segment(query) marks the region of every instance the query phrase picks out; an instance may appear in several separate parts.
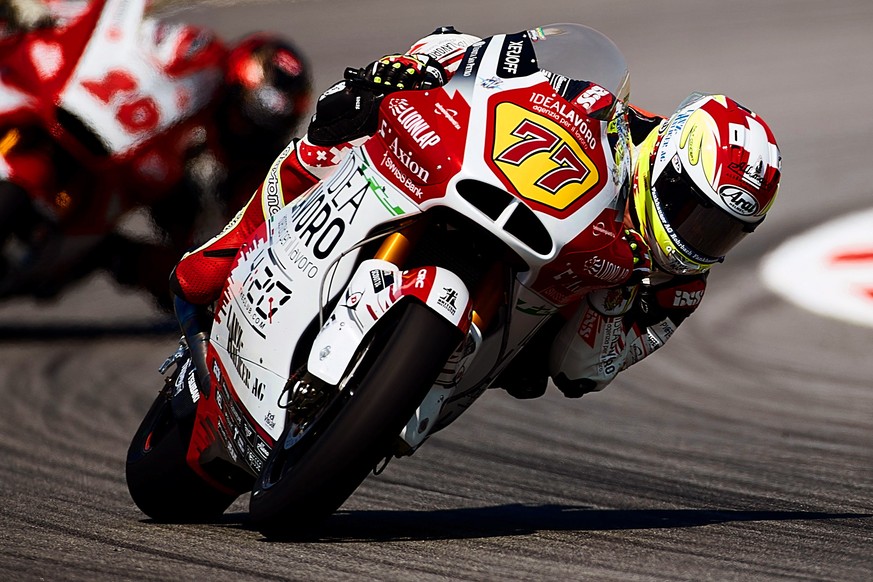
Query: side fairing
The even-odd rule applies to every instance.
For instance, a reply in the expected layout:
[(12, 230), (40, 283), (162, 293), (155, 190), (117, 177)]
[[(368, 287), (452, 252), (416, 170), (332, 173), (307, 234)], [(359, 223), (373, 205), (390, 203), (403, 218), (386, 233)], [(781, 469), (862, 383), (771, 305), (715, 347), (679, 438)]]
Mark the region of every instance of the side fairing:
[(340, 257), (382, 223), (416, 212), (416, 207), (398, 191), (383, 185), (373, 172), (370, 160), (359, 150), (349, 155), (333, 175), (319, 184), (294, 204), (281, 209), (253, 235), (248, 244), (239, 253), (218, 308), (211, 341), (239, 400), (274, 439), (282, 430), (281, 421), (271, 428), (263, 419), (284, 418), (284, 412), (277, 403), (290, 373), (296, 345), (306, 329), (319, 318), (321, 308), (344, 289), (354, 267), (356, 252)]

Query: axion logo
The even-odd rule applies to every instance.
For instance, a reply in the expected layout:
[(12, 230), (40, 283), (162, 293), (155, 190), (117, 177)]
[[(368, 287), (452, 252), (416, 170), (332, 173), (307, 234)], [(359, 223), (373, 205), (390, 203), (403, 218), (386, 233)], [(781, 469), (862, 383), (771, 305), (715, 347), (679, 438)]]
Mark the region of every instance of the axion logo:
[(719, 188), (719, 194), (727, 206), (736, 213), (743, 216), (753, 216), (758, 212), (759, 206), (758, 201), (748, 192), (738, 187), (728, 185)]

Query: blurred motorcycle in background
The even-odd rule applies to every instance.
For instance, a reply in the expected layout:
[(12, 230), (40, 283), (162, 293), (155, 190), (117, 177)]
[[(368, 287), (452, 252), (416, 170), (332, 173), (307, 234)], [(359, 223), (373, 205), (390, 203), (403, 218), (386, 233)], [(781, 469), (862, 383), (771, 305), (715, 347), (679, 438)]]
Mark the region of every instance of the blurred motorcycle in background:
[[(283, 38), (267, 33), (252, 34), (229, 47), (209, 30), (149, 16), (149, 0), (46, 0), (37, 16), (22, 24), (22, 0), (11, 1), (0, 9), (0, 298), (19, 296), (50, 298), (97, 269), (106, 269), (118, 283), (148, 290), (162, 307), (169, 307), (167, 277), (180, 255), (228, 220), (227, 213), (250, 196), (310, 105), (310, 69), (298, 50)], [(144, 210), (148, 219), (145, 228), (124, 226)]]

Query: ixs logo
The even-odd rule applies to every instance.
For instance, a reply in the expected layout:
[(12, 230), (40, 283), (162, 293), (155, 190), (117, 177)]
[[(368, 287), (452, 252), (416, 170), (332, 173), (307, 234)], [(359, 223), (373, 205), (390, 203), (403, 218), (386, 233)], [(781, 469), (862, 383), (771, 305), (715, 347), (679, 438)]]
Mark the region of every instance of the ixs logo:
[(558, 210), (566, 209), (594, 188), (600, 182), (600, 175), (596, 166), (569, 132), (554, 121), (543, 116), (535, 114), (511, 102), (503, 102), (496, 106), (492, 142), (487, 156), (502, 177), (524, 198)]
[(673, 301), (673, 307), (692, 307), (696, 306), (701, 302), (704, 292), (703, 290), (694, 291), (692, 292), (677, 290), (676, 289)]

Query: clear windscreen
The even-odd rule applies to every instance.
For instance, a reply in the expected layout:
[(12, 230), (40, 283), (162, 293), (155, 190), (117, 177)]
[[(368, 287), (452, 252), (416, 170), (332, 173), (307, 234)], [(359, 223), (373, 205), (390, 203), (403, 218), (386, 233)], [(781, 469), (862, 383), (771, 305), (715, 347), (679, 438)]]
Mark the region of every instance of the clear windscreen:
[(583, 25), (568, 23), (545, 25), (530, 31), (539, 67), (541, 69), (573, 79), (591, 81), (598, 84), (611, 92), (621, 100), (626, 102), (629, 92), (628, 67), (624, 57), (618, 48), (608, 37), (594, 29)]

